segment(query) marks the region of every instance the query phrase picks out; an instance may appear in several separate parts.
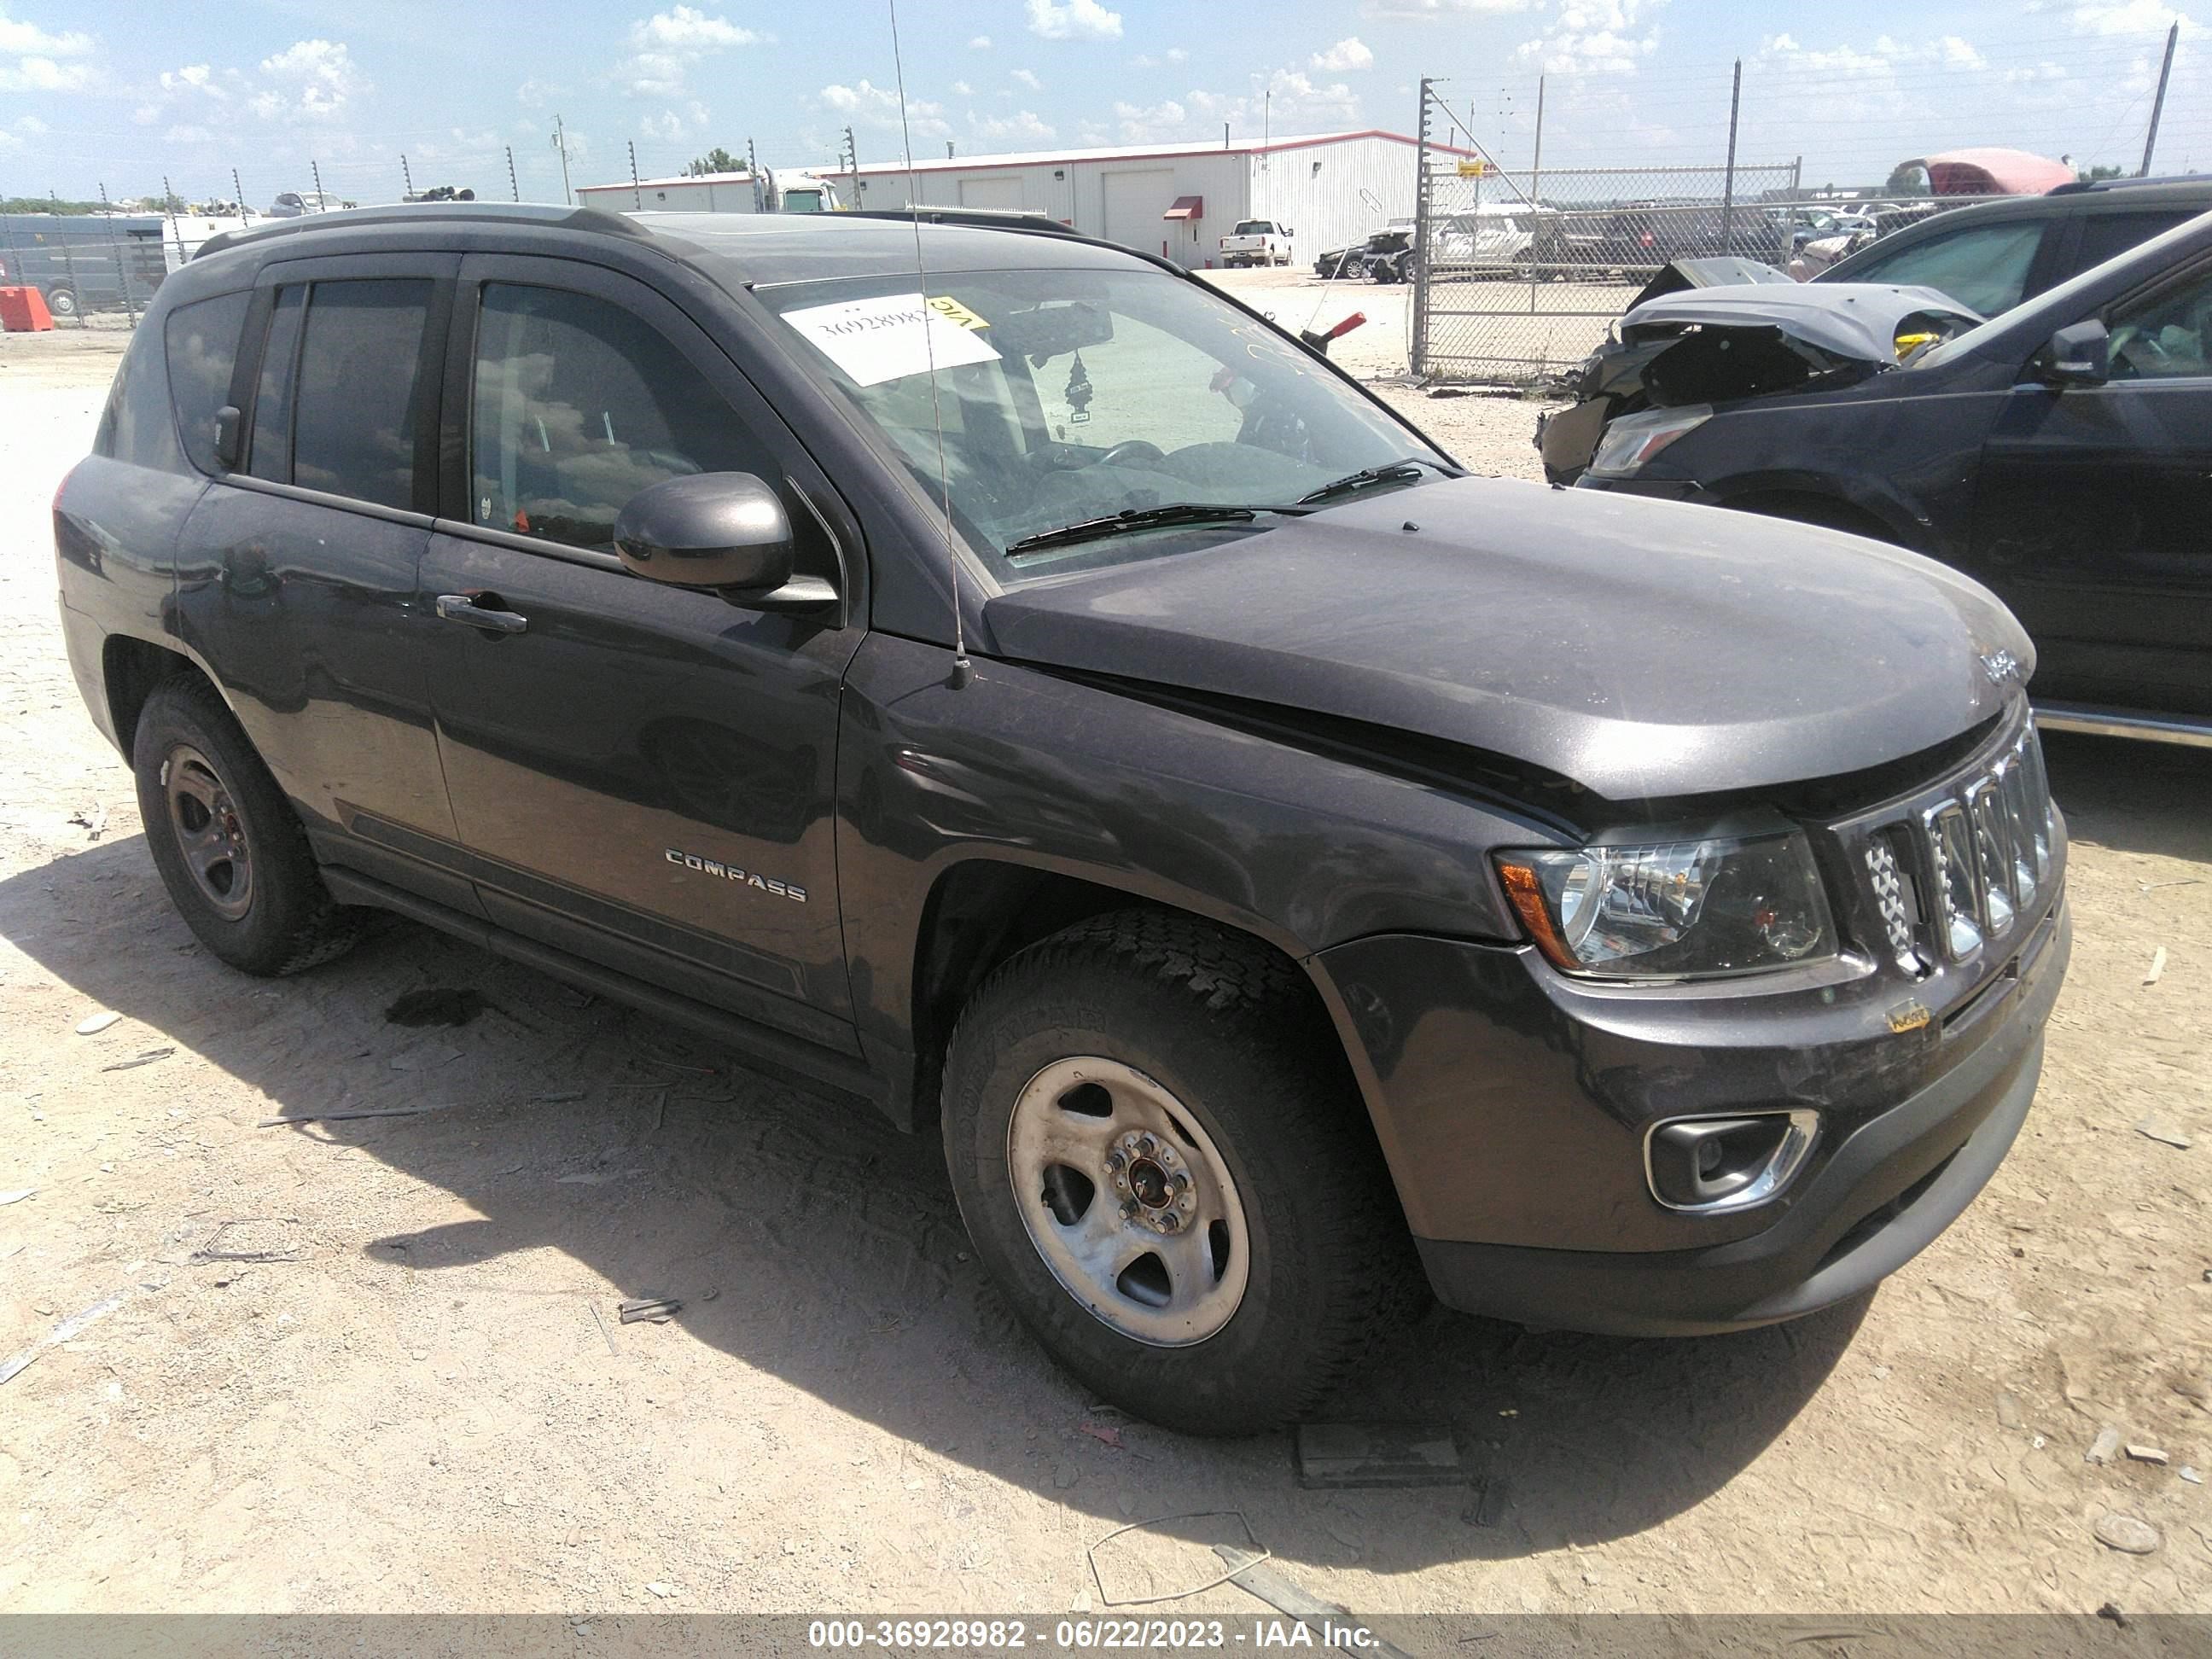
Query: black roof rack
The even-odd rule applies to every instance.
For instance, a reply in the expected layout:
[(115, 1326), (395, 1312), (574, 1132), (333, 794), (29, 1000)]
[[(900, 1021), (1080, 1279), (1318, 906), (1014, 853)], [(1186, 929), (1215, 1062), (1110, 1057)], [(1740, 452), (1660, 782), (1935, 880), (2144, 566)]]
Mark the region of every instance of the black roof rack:
[(845, 210), (839, 216), (918, 222), (930, 224), (1004, 229), (1055, 234), (1088, 240), (1096, 240), (1038, 210), (914, 204), (902, 208)]
[(357, 227), (456, 221), (485, 223), (529, 224), (587, 231), (635, 240), (649, 240), (652, 234), (623, 216), (594, 209), (548, 204), (445, 201), (338, 210), (277, 220), (211, 237), (193, 253), (195, 259), (251, 242), (321, 230), (333, 232)]
[(2072, 181), (2052, 187), (2046, 194), (2052, 195), (2098, 192), (2118, 189), (2130, 189), (2164, 185), (2193, 185), (2212, 186), (2212, 175), (2199, 173), (2150, 177), (2125, 177)]

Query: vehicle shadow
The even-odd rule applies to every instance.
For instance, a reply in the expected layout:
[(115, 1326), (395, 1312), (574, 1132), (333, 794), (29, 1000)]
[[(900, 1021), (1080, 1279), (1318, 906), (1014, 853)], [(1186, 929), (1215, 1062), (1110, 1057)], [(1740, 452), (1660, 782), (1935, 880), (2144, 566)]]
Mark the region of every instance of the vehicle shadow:
[(2212, 749), (2047, 731), (2041, 736), (2053, 797), (2065, 812), (2071, 836), (2121, 850), (2200, 861), (2212, 860)]
[[(1437, 1310), (1371, 1358), (1324, 1414), (1337, 1420), (1450, 1422), (1469, 1476), (1451, 1488), (1324, 1492), (1298, 1488), (1285, 1436), (1205, 1443), (1130, 1424), (1119, 1451), (1075, 1429), (1113, 1421), (1042, 1356), (971, 1260), (933, 1135), (904, 1136), (874, 1117), (763, 1077), (725, 1050), (410, 923), (384, 920), (346, 959), (290, 981), (257, 982), (209, 960), (168, 906), (141, 837), (133, 835), (0, 880), (0, 933), (88, 1000), (145, 1024), (245, 1085), (194, 1100), (242, 1128), (261, 1118), (440, 1105), (416, 1115), (339, 1118), (269, 1137), (314, 1136), (453, 1195), (457, 1219), (408, 1233), (351, 1239), (363, 1259), (415, 1282), (481, 1282), (485, 1266), (550, 1246), (631, 1295), (680, 1296), (677, 1322), (693, 1337), (884, 1431), (1116, 1527), (1130, 1517), (1237, 1508), (1279, 1559), (1399, 1573), (1449, 1560), (1513, 1556), (1638, 1533), (1701, 1502), (1758, 1457), (1813, 1396), (1853, 1338), (1863, 1302), (1783, 1328), (1694, 1341), (1643, 1342), (1530, 1333)], [(482, 1012), (459, 1028), (395, 1025), (386, 1013), (402, 995), (435, 988), (476, 993)], [(233, 1142), (242, 1183), (262, 1178), (260, 1141)], [(345, 1239), (343, 1201), (319, 1224)], [(286, 1202), (315, 1206), (312, 1184)]]

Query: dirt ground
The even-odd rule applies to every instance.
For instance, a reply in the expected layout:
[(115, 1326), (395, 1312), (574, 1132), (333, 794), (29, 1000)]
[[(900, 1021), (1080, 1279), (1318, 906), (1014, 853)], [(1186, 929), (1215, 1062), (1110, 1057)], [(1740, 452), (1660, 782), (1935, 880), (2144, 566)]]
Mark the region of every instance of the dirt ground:
[[(1375, 1360), (1331, 1409), (1339, 1419), (1448, 1422), (1470, 1471), (1460, 1488), (1328, 1492), (1297, 1485), (1286, 1437), (1195, 1443), (1097, 1409), (1030, 1345), (968, 1254), (934, 1146), (757, 1077), (727, 1054), (413, 926), (391, 922), (343, 962), (277, 984), (246, 980), (208, 959), (167, 904), (146, 853), (127, 773), (90, 727), (62, 657), (46, 512), (57, 480), (87, 445), (120, 336), (0, 337), (0, 1351), (37, 1356), (0, 1389), (0, 1610), (1060, 1612), (1098, 1604), (1085, 1547), (1128, 1520), (1231, 1509), (1309, 1591), (1359, 1611), (2212, 1611), (2212, 1493), (2183, 1476), (2212, 1458), (2212, 754), (2054, 738), (2051, 768), (2075, 834), (2075, 960), (2053, 1024), (2040, 1102), (2012, 1157), (1963, 1221), (1870, 1298), (1783, 1329), (1679, 1343), (1537, 1335), (1437, 1312)], [(1472, 463), (1528, 474), (1528, 404), (1394, 393)], [(395, 1025), (386, 1011), (406, 992), (472, 992), (482, 1011), (457, 1028)], [(2092, 1528), (2115, 1510), (2157, 1529), (2152, 1553), (2117, 1553)], [(2168, 1462), (2084, 1461), (2103, 1424)], [(619, 1324), (620, 1297), (682, 1297), (672, 1322)], [(267, 1119), (412, 1106), (424, 1114), (264, 1127)], [(1163, 1609), (1265, 1612), (1230, 1587)]]

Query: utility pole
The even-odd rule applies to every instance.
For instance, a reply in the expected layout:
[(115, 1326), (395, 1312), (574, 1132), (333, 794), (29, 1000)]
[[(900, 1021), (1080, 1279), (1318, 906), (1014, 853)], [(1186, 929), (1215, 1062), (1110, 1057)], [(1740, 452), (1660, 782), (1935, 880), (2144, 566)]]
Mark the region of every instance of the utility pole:
[[(1540, 173), (1546, 88), (1546, 76), (1540, 76), (1534, 120), (1533, 156), (1528, 198), (1531, 210), (1540, 209)], [(1535, 242), (1532, 239), (1530, 266), (1531, 283), (1531, 309), (1534, 307), (1534, 283), (1538, 280), (1540, 255)], [(1531, 222), (1540, 228), (1542, 222), (1539, 216)], [(1558, 252), (1564, 258), (1564, 238)]]
[(642, 210), (641, 184), (639, 176), (635, 155), (634, 141), (627, 141), (628, 153), (633, 183), (634, 204), (636, 210)]
[(519, 187), (512, 146), (505, 146), (505, 154), (510, 180), (511, 199), (519, 204)]
[(319, 163), (311, 158), (311, 173), (313, 181), (316, 197), (316, 211), (322, 211), (325, 206), (323, 190), (319, 177)]
[(565, 144), (565, 133), (562, 117), (556, 112), (555, 131), (553, 143), (560, 155), (563, 182), (564, 203), (573, 204), (573, 194), (570, 188), (568, 162)]
[(238, 171), (233, 167), (234, 198), (242, 222), (249, 222), (253, 216), (246, 204)]
[(770, 210), (757, 161), (755, 141), (749, 137), (747, 142), (747, 169), (753, 200), (753, 211), (757, 214)]
[(398, 157), (403, 172), (404, 199), (411, 199), (415, 194), (411, 182), (411, 174), (406, 156), (402, 152)]
[(1728, 138), (1722, 219), (1722, 252), (1725, 254), (1731, 251), (1733, 199), (1740, 106), (1741, 63), (1739, 58), (1735, 61)]
[(2179, 25), (2178, 20), (2170, 27), (2147, 134), (2142, 161), (2137, 177), (2145, 177), (2148, 174), (2178, 40)]

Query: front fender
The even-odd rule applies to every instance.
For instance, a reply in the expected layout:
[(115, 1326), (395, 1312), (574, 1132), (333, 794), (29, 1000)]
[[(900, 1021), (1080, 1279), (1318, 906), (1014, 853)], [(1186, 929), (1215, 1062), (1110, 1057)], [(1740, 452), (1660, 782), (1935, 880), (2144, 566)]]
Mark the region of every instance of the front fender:
[(866, 641), (847, 675), (839, 748), (838, 866), (855, 1016), (868, 1040), (899, 1050), (912, 1045), (913, 966), (930, 891), (949, 865), (983, 857), (1054, 872), (1204, 915), (1262, 939), (1297, 959), (1366, 934), (1410, 930), (1474, 939), (1509, 940), (1518, 933), (1487, 863), (1488, 848), (1556, 837), (1509, 811), (1140, 700), (1016, 665), (978, 659), (967, 685), (952, 689), (949, 650), (880, 634)]

